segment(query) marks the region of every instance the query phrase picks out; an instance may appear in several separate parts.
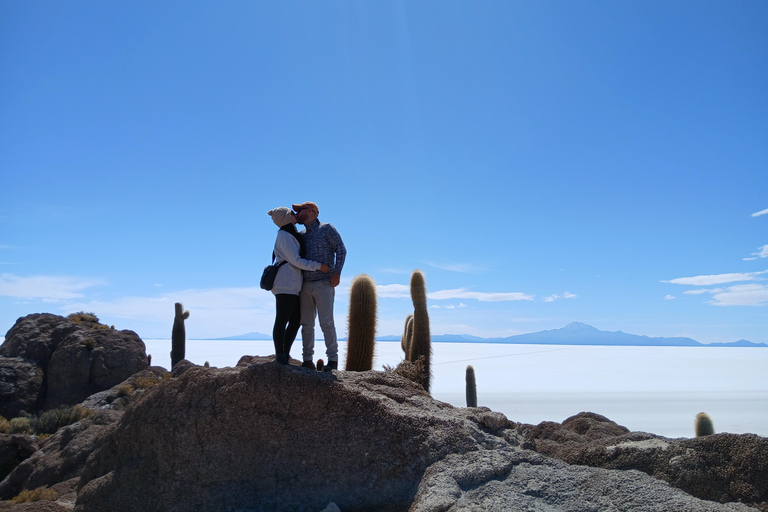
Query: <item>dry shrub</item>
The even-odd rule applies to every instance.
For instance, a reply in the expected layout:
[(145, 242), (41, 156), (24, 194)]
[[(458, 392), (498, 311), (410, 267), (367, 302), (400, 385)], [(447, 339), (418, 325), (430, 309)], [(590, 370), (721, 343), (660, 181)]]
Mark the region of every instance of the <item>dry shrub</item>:
[(30, 418), (24, 417), (17, 417), (10, 420), (11, 433), (29, 434), (32, 433), (31, 422)]
[(417, 383), (421, 383), (426, 375), (425, 357), (423, 355), (413, 362), (405, 360), (402, 361), (394, 368), (384, 365), (384, 372), (389, 373), (403, 377)]
[(9, 421), (5, 418), (1, 416), (0, 417), (0, 433), (5, 434), (7, 434), (11, 432), (11, 426)]
[(16, 497), (12, 498), (12, 502), (17, 503), (23, 503), (34, 502), (43, 500), (50, 501), (54, 501), (57, 497), (57, 492), (44, 486), (31, 490), (25, 490), (20, 493)]
[(134, 387), (130, 385), (124, 385), (119, 388), (118, 387), (117, 395), (118, 397), (122, 397), (129, 396), (133, 393), (134, 389)]
[(146, 389), (153, 386), (159, 384), (160, 380), (147, 377), (137, 377), (132, 381), (133, 386), (137, 389)]

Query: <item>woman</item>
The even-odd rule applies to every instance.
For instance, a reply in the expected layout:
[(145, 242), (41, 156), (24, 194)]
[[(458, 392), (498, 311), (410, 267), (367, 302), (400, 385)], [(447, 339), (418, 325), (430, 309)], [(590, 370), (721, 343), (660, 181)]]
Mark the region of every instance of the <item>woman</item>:
[(289, 364), (289, 353), (300, 325), (299, 293), (303, 284), (302, 270), (329, 272), (330, 266), (305, 259), (306, 253), (306, 247), (303, 238), (294, 227), (298, 219), (289, 207), (279, 207), (267, 212), (279, 229), (274, 248), (275, 264), (283, 261), (287, 262), (279, 268), (272, 290), (276, 300), (276, 317), (273, 329), (273, 337), (276, 354), (275, 362), (282, 364)]

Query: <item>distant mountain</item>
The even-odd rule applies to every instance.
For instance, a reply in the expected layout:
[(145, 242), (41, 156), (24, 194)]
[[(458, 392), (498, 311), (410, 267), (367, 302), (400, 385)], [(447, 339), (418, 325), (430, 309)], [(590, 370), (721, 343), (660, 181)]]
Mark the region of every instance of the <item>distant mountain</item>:
[(727, 343), (714, 343), (708, 344), (705, 346), (716, 347), (767, 347), (766, 343), (756, 343), (746, 340), (742, 339), (735, 342)]
[(216, 338), (212, 340), (272, 340), (272, 335), (268, 335), (256, 332), (251, 332), (244, 334), (235, 336)]
[[(639, 335), (628, 334), (621, 331), (612, 332), (599, 330), (586, 324), (578, 322), (573, 322), (562, 328), (500, 338), (485, 338), (463, 334), (454, 334), (432, 335), (431, 341), (438, 342), (487, 343), (522, 344), (570, 345), (631, 346), (690, 346), (713, 347), (768, 347), (766, 343), (755, 343), (745, 340), (728, 343), (720, 343), (704, 344), (687, 337), (651, 337)], [(216, 340), (271, 340), (272, 336), (255, 332), (223, 338), (216, 338)], [(389, 342), (399, 342), (402, 337), (398, 335), (377, 336), (376, 341)], [(346, 338), (340, 338), (339, 341), (346, 341)]]
[(702, 344), (692, 339), (683, 337), (665, 338), (660, 337), (656, 338), (629, 334), (619, 331), (615, 332), (601, 331), (591, 326), (578, 322), (573, 322), (562, 328), (502, 338), (499, 342), (504, 343), (527, 344), (591, 345), (632, 346), (702, 346)]

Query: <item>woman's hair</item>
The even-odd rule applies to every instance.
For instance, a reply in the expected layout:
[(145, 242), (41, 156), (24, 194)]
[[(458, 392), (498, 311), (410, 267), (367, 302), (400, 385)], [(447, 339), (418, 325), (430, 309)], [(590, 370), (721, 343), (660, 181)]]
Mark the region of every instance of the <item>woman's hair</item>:
[(306, 258), (306, 244), (303, 237), (297, 230), (295, 226), (291, 221), (289, 223), (281, 227), (280, 229), (289, 233), (294, 236), (299, 243), (300, 247), (299, 254), (301, 258)]

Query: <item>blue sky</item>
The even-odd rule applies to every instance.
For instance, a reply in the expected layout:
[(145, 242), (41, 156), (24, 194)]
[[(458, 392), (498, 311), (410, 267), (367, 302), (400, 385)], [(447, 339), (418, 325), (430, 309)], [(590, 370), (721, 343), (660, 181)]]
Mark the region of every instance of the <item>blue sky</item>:
[(768, 341), (768, 3), (761, 1), (338, 2), (58, 1), (4, 0), (0, 9), (0, 335), (26, 313), (92, 311), (107, 323), (147, 338), (170, 337), (174, 301), (191, 310), (186, 335), (202, 338), (271, 331), (274, 296), (257, 288), (261, 270), (269, 261), (276, 231), (265, 211), (309, 199), (319, 204), (321, 221), (334, 223), (346, 243), (348, 255), (336, 301), (337, 326), (345, 335), (349, 284), (356, 274), (369, 273), (379, 286), (379, 334), (398, 334), (411, 307), (407, 285), (414, 268), (426, 273), (432, 332), (501, 336), (558, 328), (576, 320), (603, 329), (655, 336), (688, 336), (703, 342)]

